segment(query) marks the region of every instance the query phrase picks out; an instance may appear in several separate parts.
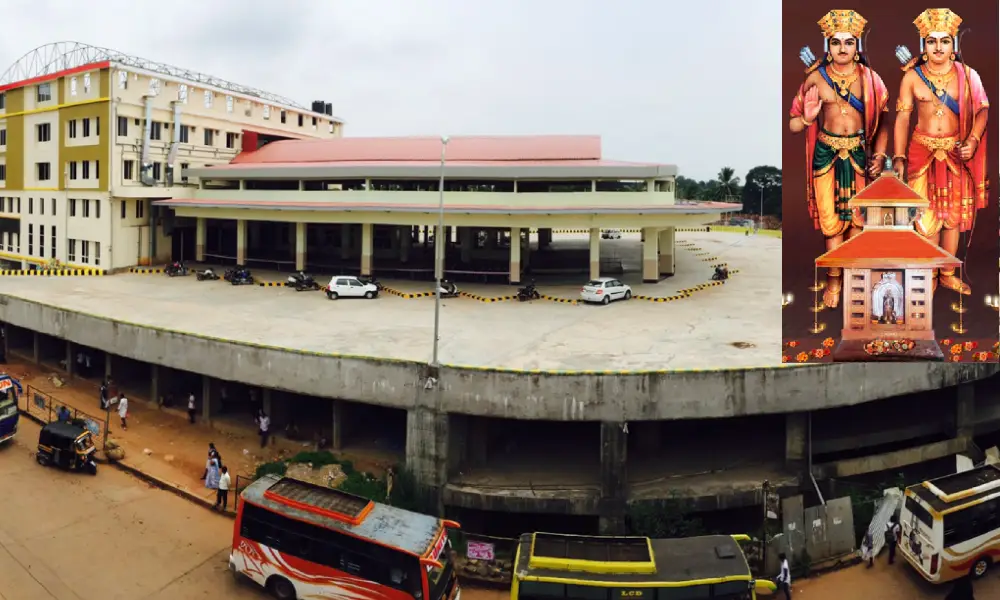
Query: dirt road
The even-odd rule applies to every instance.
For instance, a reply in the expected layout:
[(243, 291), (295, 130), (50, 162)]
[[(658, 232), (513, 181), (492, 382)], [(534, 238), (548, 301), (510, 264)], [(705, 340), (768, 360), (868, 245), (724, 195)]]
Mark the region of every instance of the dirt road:
[[(234, 522), (139, 481), (109, 466), (102, 466), (96, 477), (40, 467), (32, 458), (39, 427), (23, 420), (17, 440), (0, 448), (0, 596), (4, 600), (157, 600), (225, 598), (236, 600), (261, 600), (267, 597), (249, 584), (237, 584), (225, 569)], [(833, 600), (865, 598), (884, 600), (942, 599), (946, 590), (923, 585), (902, 563), (891, 570), (882, 565), (871, 571), (855, 568), (795, 584), (795, 597), (800, 600)], [(993, 574), (977, 586), (977, 598), (1000, 598), (1000, 576)], [(505, 592), (463, 589), (463, 600), (506, 600)]]

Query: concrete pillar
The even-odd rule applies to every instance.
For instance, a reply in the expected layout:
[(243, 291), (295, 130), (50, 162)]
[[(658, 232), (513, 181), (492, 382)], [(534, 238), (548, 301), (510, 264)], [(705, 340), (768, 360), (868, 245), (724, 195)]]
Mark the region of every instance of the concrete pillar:
[(40, 334), (37, 332), (33, 332), (33, 360), (35, 364), (40, 364)]
[(202, 418), (204, 422), (209, 423), (211, 422), (212, 410), (211, 377), (204, 375), (202, 377), (202, 392), (201, 396), (202, 408)]
[(808, 458), (808, 413), (804, 412), (786, 413), (786, 465), (797, 470), (802, 470), (807, 466)]
[(659, 274), (662, 276), (671, 276), (675, 274), (675, 227), (671, 226), (664, 229), (659, 232), (658, 256), (659, 256)]
[(552, 228), (538, 228), (538, 249), (541, 250), (548, 248), (552, 241)]
[(65, 343), (66, 345), (66, 372), (68, 377), (72, 377), (74, 375), (74, 371), (75, 359), (73, 351), (73, 343), (67, 340)]
[[(156, 364), (150, 364), (150, 387), (149, 400), (159, 406), (161, 406), (159, 390), (159, 366)], [(186, 407), (186, 398), (185, 396), (184, 401)]]
[(509, 275), (509, 284), (520, 284), (521, 268), (521, 228), (515, 227), (510, 229), (510, 252)]
[(472, 254), (475, 247), (476, 237), (478, 233), (478, 230), (468, 227), (463, 227), (459, 229), (461, 260), (462, 264), (469, 264), (472, 259)]
[(955, 434), (956, 439), (965, 440), (967, 444), (972, 441), (974, 434), (976, 419), (975, 394), (973, 384), (967, 383), (957, 386), (956, 393)]
[(302, 222), (297, 222), (295, 225), (295, 269), (301, 271), (305, 270), (307, 247), (307, 224)]
[(273, 414), (272, 391), (270, 388), (261, 388), (261, 408), (265, 413), (273, 418)]
[(368, 276), (372, 275), (373, 233), (373, 223), (362, 223), (362, 230), (361, 265), (361, 275)]
[(112, 376), (113, 354), (105, 352), (105, 359), (104, 363), (105, 367), (105, 374), (104, 372), (105, 379), (110, 379)]
[(198, 217), (196, 220), (196, 239), (195, 258), (196, 262), (204, 262), (205, 251), (207, 231), (207, 226), (206, 219), (202, 217)]
[(341, 225), (340, 244), (340, 248), (341, 260), (349, 260), (351, 254), (351, 250), (353, 246), (352, 241), (351, 225), (346, 223)]
[(245, 266), (247, 254), (247, 221), (243, 219), (237, 219), (237, 238), (236, 261), (238, 266)]
[(406, 462), (407, 469), (413, 474), (417, 485), (429, 505), (442, 509), (440, 491), (447, 480), (449, 428), (449, 415), (422, 407), (407, 410)]
[(338, 451), (343, 449), (343, 435), (344, 413), (345, 409), (343, 401), (334, 399), (332, 402), (332, 425), (330, 442), (333, 450)]
[(413, 244), (412, 233), (412, 227), (408, 226), (401, 226), (397, 228), (397, 234), (399, 237), (399, 257), (401, 262), (405, 264), (408, 263), (411, 249)]
[(627, 457), (627, 436), (624, 423), (614, 422), (601, 422), (600, 429), (601, 456), (600, 473), (601, 496), (599, 504), (599, 534), (604, 535), (624, 535), (626, 527), (625, 520), (628, 501), (628, 482), (626, 465)]
[(599, 228), (591, 228), (589, 234), (590, 266), (590, 279), (596, 279), (600, 277), (600, 244), (601, 240)]
[(658, 230), (654, 228), (645, 228), (643, 232), (643, 245), (642, 252), (643, 256), (642, 273), (644, 283), (657, 283), (659, 279)]

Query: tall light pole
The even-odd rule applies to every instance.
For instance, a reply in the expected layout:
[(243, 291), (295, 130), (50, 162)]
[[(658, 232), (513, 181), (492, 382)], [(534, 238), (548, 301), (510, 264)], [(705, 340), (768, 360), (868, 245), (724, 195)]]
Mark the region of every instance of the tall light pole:
[(764, 206), (763, 201), (764, 203), (764, 186), (762, 182), (760, 185), (760, 218), (758, 228), (758, 232), (763, 226)]
[(449, 139), (448, 135), (441, 135), (441, 156), (439, 186), (438, 226), (435, 235), (435, 278), (436, 282), (435, 297), (433, 352), (431, 366), (439, 367), (439, 337), (441, 294), (444, 265), (444, 182), (446, 155), (446, 149)]

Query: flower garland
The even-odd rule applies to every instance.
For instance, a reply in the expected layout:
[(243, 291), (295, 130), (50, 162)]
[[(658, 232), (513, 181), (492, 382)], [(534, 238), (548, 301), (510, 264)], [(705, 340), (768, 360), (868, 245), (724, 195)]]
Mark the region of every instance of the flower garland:
[[(980, 344), (976, 341), (960, 341), (946, 338), (939, 341), (944, 349), (949, 362), (989, 362), (996, 361), (1000, 355), (1000, 342), (994, 343), (991, 350), (978, 350)], [(807, 350), (798, 350), (802, 344), (797, 339), (784, 342), (785, 351), (782, 356), (782, 363), (797, 362), (797, 363), (820, 362), (831, 354), (833, 348), (836, 344), (836, 340), (831, 337), (827, 337), (818, 348)], [(866, 352), (873, 355), (885, 353), (876, 349), (875, 344), (899, 345), (899, 350), (892, 351), (907, 351), (912, 348), (913, 340), (905, 340), (890, 342), (882, 340), (875, 340), (866, 345)], [(910, 346), (905, 350), (901, 347), (905, 345)]]

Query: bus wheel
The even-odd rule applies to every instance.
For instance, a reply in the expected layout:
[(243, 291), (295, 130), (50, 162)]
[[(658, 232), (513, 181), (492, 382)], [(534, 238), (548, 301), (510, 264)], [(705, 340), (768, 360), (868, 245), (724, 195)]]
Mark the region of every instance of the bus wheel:
[(273, 596), (279, 600), (296, 600), (296, 594), (294, 586), (285, 578), (277, 576), (272, 576), (267, 583), (267, 588)]
[(983, 556), (976, 560), (971, 569), (971, 574), (974, 579), (979, 579), (985, 576), (991, 567), (991, 561), (989, 557)]

